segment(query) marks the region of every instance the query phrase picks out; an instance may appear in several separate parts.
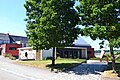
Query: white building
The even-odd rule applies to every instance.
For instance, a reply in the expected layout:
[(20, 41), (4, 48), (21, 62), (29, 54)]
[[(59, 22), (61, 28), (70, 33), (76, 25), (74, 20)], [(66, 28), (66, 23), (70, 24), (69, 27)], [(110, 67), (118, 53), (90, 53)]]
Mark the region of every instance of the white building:
[[(27, 60), (25, 59), (32, 60), (32, 59), (35, 60), (36, 58), (36, 50), (32, 50), (34, 49), (31, 47), (26, 47), (22, 48), (18, 48), (19, 52), (19, 60)], [(40, 50), (40, 60), (42, 60), (48, 57), (52, 57), (52, 49), (48, 49), (50, 50)]]

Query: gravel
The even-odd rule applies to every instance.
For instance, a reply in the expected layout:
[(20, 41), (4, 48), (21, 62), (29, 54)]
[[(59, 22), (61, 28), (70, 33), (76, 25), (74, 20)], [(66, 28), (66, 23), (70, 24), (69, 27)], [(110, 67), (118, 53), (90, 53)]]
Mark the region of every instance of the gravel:
[[(71, 74), (62, 72), (63, 73), (57, 73), (57, 75), (50, 77), (48, 80), (101, 80), (101, 75), (95, 74), (81, 75), (79, 75), (72, 73)], [(46, 80), (48, 79), (44, 79)]]

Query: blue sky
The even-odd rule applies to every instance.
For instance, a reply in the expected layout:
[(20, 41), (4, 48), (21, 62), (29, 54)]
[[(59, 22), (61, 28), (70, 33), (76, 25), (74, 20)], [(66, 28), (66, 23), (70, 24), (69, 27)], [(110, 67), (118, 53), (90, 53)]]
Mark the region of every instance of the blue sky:
[(26, 34), (25, 35), (25, 31), (26, 25), (25, 27), (26, 22), (24, 20), (26, 16), (25, 15), (25, 10), (23, 5), (24, 5), (25, 0), (0, 0), (0, 32), (3, 33), (8, 33), (16, 35), (21, 35), (25, 36)]
[[(24, 6), (25, 0), (0, 0), (0, 33), (8, 33), (14, 35), (22, 36), (26, 36), (25, 32), (26, 26), (26, 22), (23, 20), (26, 18), (26, 14)], [(99, 42), (100, 42), (99, 40), (95, 41), (92, 40), (88, 37), (82, 37), (83, 39), (91, 45), (92, 45), (93, 48), (98, 49), (99, 49)]]

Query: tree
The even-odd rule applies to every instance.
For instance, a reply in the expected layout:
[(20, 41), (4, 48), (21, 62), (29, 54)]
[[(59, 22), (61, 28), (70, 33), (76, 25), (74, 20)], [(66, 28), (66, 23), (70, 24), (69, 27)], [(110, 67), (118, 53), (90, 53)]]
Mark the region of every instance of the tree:
[(80, 5), (76, 7), (79, 13), (80, 17), (81, 21), (80, 19), (80, 24), (84, 26), (85, 26), (85, 28), (81, 30), (81, 35), (90, 36), (93, 40), (97, 39), (104, 40), (108, 40), (110, 48), (110, 50), (112, 58), (112, 67), (114, 72), (115, 70), (115, 57), (113, 52), (113, 48), (115, 47), (119, 47), (120, 41), (119, 42), (120, 35), (119, 30), (120, 32), (120, 0), (101, 0), (103, 1), (99, 0), (80, 0)]
[(40, 51), (39, 51), (41, 47), (39, 45), (39, 41), (37, 40), (39, 40), (38, 36), (38, 32), (37, 27), (38, 29), (37, 25), (38, 27), (40, 22), (39, 20), (41, 17), (42, 12), (41, 11), (40, 2), (42, 1), (38, 0), (26, 0), (26, 4), (25, 2), (24, 6), (26, 10), (26, 14), (27, 18), (25, 20), (27, 23), (26, 28), (27, 26), (26, 30), (27, 28), (26, 32), (27, 36), (29, 39), (29, 46), (33, 46), (33, 48), (37, 50), (36, 59), (37, 60), (39, 60), (40, 56), (39, 52), (40, 54)]
[(27, 9), (26, 15), (28, 16), (26, 20), (27, 22), (27, 36), (28, 36), (30, 40), (30, 44), (36, 49), (48, 49), (53, 48), (53, 52), (52, 65), (56, 64), (55, 63), (55, 47), (64, 47), (68, 46), (73, 45), (74, 40), (77, 39), (79, 32), (80, 28), (76, 26), (78, 24), (79, 18), (78, 14), (77, 13), (74, 9), (73, 7), (75, 2), (74, 0), (41, 0), (27, 0), (25, 5), (26, 11)]

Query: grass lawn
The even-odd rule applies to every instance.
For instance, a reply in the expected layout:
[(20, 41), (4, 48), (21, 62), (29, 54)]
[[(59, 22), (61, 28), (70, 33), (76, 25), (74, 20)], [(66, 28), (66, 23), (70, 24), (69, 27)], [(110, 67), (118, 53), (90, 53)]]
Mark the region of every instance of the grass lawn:
[[(66, 69), (70, 68), (79, 64), (82, 62), (85, 62), (87, 60), (83, 59), (64, 59), (60, 58), (55, 60), (55, 64), (54, 69), (57, 69), (59, 71), (64, 71)], [(32, 66), (44, 69), (49, 69), (53, 68), (52, 64), (51, 66), (52, 60), (41, 60), (39, 61), (19, 61), (16, 63), (30, 66)]]

